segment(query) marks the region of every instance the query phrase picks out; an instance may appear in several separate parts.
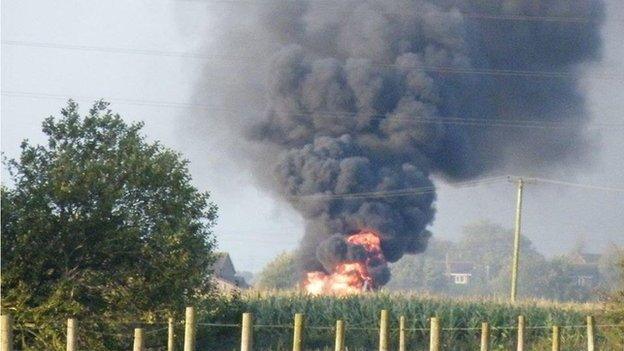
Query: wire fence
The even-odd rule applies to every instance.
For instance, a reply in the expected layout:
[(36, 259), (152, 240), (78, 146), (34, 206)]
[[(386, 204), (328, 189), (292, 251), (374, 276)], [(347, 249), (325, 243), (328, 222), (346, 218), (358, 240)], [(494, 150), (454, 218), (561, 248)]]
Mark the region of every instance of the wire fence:
[[(306, 324), (302, 315), (292, 323), (254, 323), (252, 313), (243, 313), (242, 323), (210, 322), (195, 322), (195, 310), (190, 306), (187, 311), (185, 320), (175, 320), (171, 317), (167, 322), (117, 321), (108, 321), (108, 325), (117, 328), (116, 332), (96, 330), (85, 320), (83, 327), (74, 319), (68, 319), (66, 326), (67, 351), (89, 350), (80, 342), (86, 336), (97, 337), (102, 339), (113, 338), (120, 347), (132, 346), (134, 351), (161, 350), (173, 351), (182, 347), (186, 350), (195, 350), (198, 331), (227, 331), (221, 337), (225, 336), (236, 344), (240, 338), (240, 351), (249, 351), (254, 349), (253, 338), (245, 339), (245, 335), (268, 333), (268, 339), (273, 340), (275, 345), (257, 345), (256, 349), (286, 350), (291, 348), (280, 335), (284, 334), (293, 335), (293, 341), (299, 334), (300, 346), (295, 342), (292, 351), (301, 351), (305, 341), (303, 335), (314, 345), (327, 344), (328, 334), (335, 339), (335, 348), (328, 345), (316, 349), (345, 350), (345, 336), (354, 333), (363, 333), (366, 337), (379, 340), (379, 350), (389, 350), (389, 345), (395, 343), (399, 351), (405, 351), (407, 347), (417, 342), (421, 345), (428, 345), (430, 351), (438, 351), (450, 349), (449, 345), (456, 344), (464, 339), (475, 342), (480, 341), (482, 350), (491, 350), (490, 345), (500, 346), (501, 342), (522, 351), (532, 338), (540, 337), (541, 343), (552, 343), (552, 350), (557, 351), (563, 349), (563, 343), (567, 343), (566, 348), (597, 350), (600, 339), (597, 335), (615, 328), (624, 339), (624, 324), (610, 323), (595, 323), (593, 316), (587, 316), (586, 324), (540, 325), (529, 325), (521, 315), (515, 325), (490, 325), (485, 321), (481, 326), (443, 326), (441, 320), (436, 317), (419, 320), (427, 325), (422, 327), (405, 326), (406, 318), (401, 316), (398, 323), (389, 319), (387, 311), (382, 312), (377, 324), (349, 324), (339, 320), (333, 325), (324, 325)], [(0, 351), (19, 350), (15, 348), (9, 348), (13, 343), (13, 332), (22, 333), (26, 332), (36, 335), (37, 325), (36, 321), (21, 321), (14, 326), (11, 316), (3, 315), (1, 319), (2, 340), (9, 340), (0, 344)], [(64, 323), (59, 321), (46, 325), (56, 329), (64, 327)], [(223, 344), (226, 349), (239, 349), (237, 346)], [(573, 336), (566, 335), (566, 330), (576, 330)], [(500, 341), (501, 337), (514, 340)], [(583, 334), (580, 329), (587, 329)]]

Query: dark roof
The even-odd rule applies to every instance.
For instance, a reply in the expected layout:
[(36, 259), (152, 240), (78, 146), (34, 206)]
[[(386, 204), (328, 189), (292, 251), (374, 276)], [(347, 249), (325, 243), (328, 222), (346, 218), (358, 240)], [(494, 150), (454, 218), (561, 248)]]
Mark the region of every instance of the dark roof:
[(601, 254), (586, 253), (575, 251), (573, 251), (567, 255), (568, 261), (569, 259), (572, 263), (579, 264), (598, 264), (601, 257)]
[(215, 253), (216, 258), (212, 266), (212, 270), (214, 274), (218, 277), (227, 279), (232, 281), (236, 272), (233, 264), (228, 253), (223, 252)]
[(578, 264), (574, 266), (574, 274), (577, 275), (595, 276), (599, 276), (599, 270), (597, 265), (595, 264)]
[(236, 286), (242, 288), (248, 288), (249, 284), (245, 280), (245, 279), (237, 274), (235, 270), (234, 266), (228, 253), (224, 252), (218, 252), (214, 254), (216, 255), (215, 261), (212, 266), (212, 269), (216, 278), (217, 278), (235, 285)]
[(601, 255), (600, 254), (596, 254), (584, 253), (580, 255), (586, 264), (594, 264), (598, 263), (601, 257)]
[(213, 270), (217, 271), (219, 269), (223, 267), (228, 264), (232, 264), (231, 260), (228, 253), (224, 252), (218, 252), (214, 253), (215, 257), (215, 261), (212, 266)]
[(474, 263), (466, 261), (452, 261), (447, 264), (449, 265), (448, 266), (449, 274), (471, 274), (473, 271), (475, 267)]

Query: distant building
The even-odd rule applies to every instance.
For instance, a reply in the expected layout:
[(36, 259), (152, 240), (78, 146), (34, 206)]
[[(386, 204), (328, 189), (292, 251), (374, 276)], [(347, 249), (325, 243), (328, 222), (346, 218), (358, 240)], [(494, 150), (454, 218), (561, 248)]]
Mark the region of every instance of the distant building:
[(227, 292), (240, 291), (238, 290), (249, 288), (249, 286), (245, 280), (245, 279), (237, 275), (235, 268), (228, 253), (222, 252), (216, 254), (216, 259), (212, 266), (213, 276), (213, 281), (220, 291)]
[(573, 271), (575, 281), (577, 286), (585, 288), (592, 288), (598, 285), (600, 278), (599, 266), (598, 266), (601, 256), (600, 254), (583, 253), (581, 252), (575, 251), (565, 256), (573, 266), (574, 270)]
[(471, 262), (467, 261), (451, 261), (447, 254), (445, 262), (445, 274), (450, 280), (453, 284), (460, 285), (469, 285), (472, 279), (473, 275), (475, 271), (475, 264)]

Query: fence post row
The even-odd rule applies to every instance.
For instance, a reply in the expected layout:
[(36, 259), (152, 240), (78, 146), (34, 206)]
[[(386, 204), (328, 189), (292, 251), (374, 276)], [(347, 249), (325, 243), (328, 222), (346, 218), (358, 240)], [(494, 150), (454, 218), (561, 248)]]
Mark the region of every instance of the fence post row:
[(135, 328), (134, 331), (134, 336), (133, 351), (144, 351), (144, 332), (142, 328)]
[[(195, 351), (196, 328), (194, 307), (187, 307), (185, 317), (184, 351)], [(13, 351), (13, 322), (10, 315), (0, 315), (0, 351)], [(253, 317), (251, 313), (243, 313), (241, 328), (241, 351), (253, 351)], [(297, 312), (294, 316), (293, 351), (303, 351), (305, 322), (303, 314)], [(379, 351), (389, 351), (389, 314), (387, 310), (381, 310), (379, 332)], [(67, 323), (67, 330), (66, 351), (78, 351), (78, 321), (74, 318), (68, 318)], [(439, 317), (430, 317), (430, 334), (429, 351), (441, 351), (441, 344), (440, 337), (441, 331)], [(345, 324), (343, 320), (337, 320), (335, 328), (335, 346), (334, 351), (345, 351)], [(586, 316), (587, 351), (596, 351), (595, 336), (595, 321), (593, 316)], [(519, 314), (517, 328), (517, 346), (516, 351), (524, 351), (525, 327), (525, 317)], [(145, 351), (145, 334), (143, 328), (134, 328), (133, 351)], [(490, 351), (490, 326), (488, 322), (482, 322), (480, 351)], [(405, 351), (407, 347), (406, 336), (406, 316), (399, 316), (399, 340), (398, 351)], [(552, 343), (551, 351), (561, 351), (561, 326), (554, 325), (552, 329), (551, 339)], [(167, 351), (174, 351), (174, 318), (168, 318), (168, 328)]]
[(381, 310), (380, 316), (379, 339), (379, 351), (387, 351), (389, 350), (388, 346), (389, 332), (388, 326), (389, 320), (388, 310)]
[(77, 320), (73, 318), (69, 318), (67, 321), (67, 334), (66, 347), (66, 351), (77, 351)]
[(195, 330), (196, 326), (195, 325), (195, 312), (194, 307), (186, 307), (185, 316), (185, 322), (184, 345), (184, 351), (195, 351), (195, 334), (196, 336)]
[(253, 318), (251, 313), (243, 313), (242, 317), (241, 334), (241, 351), (252, 351), (253, 347)]
[(2, 315), (0, 318), (0, 351), (13, 351), (13, 334), (12, 317), (9, 315)]
[(517, 351), (524, 351), (524, 345), (525, 325), (525, 319), (523, 315), (519, 315), (518, 317), (517, 336)]
[(430, 351), (440, 351), (440, 328), (439, 319), (436, 317), (432, 317), (430, 323)]
[(304, 338), (303, 334), (304, 322), (304, 315), (300, 313), (296, 313), (294, 317), (294, 321), (293, 342), (293, 351), (303, 351), (303, 342)]

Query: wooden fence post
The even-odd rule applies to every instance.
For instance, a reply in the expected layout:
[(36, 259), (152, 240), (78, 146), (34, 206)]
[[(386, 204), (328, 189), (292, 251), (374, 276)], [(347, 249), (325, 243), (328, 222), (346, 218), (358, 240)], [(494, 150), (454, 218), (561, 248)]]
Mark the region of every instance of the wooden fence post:
[(67, 334), (66, 347), (66, 351), (76, 351), (77, 349), (77, 323), (76, 319), (70, 317), (67, 321)]
[(253, 347), (253, 318), (251, 313), (243, 313), (242, 317), (241, 334), (241, 351), (252, 351)]
[(595, 351), (595, 327), (594, 320), (593, 316), (587, 316), (587, 347), (588, 351)]
[(388, 344), (389, 332), (388, 328), (389, 316), (387, 310), (381, 310), (380, 316), (379, 339), (379, 351), (389, 351)]
[(304, 335), (303, 337), (304, 319), (304, 315), (300, 313), (296, 313), (294, 317), (294, 321), (293, 342), (293, 351), (303, 351), (303, 343)]
[(525, 319), (523, 315), (519, 315), (518, 317), (517, 344), (517, 351), (524, 351), (524, 346), (525, 326)]
[(344, 341), (345, 337), (344, 322), (341, 320), (337, 320), (336, 323), (335, 347), (335, 351), (344, 351)]
[(404, 316), (400, 316), (399, 323), (399, 351), (406, 351), (406, 344), (405, 325), (405, 318)]
[(167, 347), (167, 351), (174, 351), (174, 324), (174, 319), (170, 317), (169, 319), (168, 317), (168, 336)]
[(440, 326), (439, 319), (436, 317), (432, 317), (430, 323), (430, 343), (429, 347), (430, 351), (440, 351)]
[(488, 322), (484, 322), (482, 323), (481, 332), (481, 351), (489, 351), (490, 337), (490, 329), (489, 324)]
[(184, 345), (184, 351), (195, 351), (195, 338), (196, 334), (195, 315), (194, 307), (186, 307), (185, 316), (185, 322)]
[(553, 326), (552, 329), (552, 351), (560, 351), (560, 330), (559, 326)]
[(13, 351), (13, 332), (12, 319), (10, 315), (2, 315), (0, 318), (0, 339), (1, 337), (0, 346), (0, 351)]
[(142, 328), (135, 328), (134, 331), (134, 338), (133, 351), (144, 351), (144, 333)]

